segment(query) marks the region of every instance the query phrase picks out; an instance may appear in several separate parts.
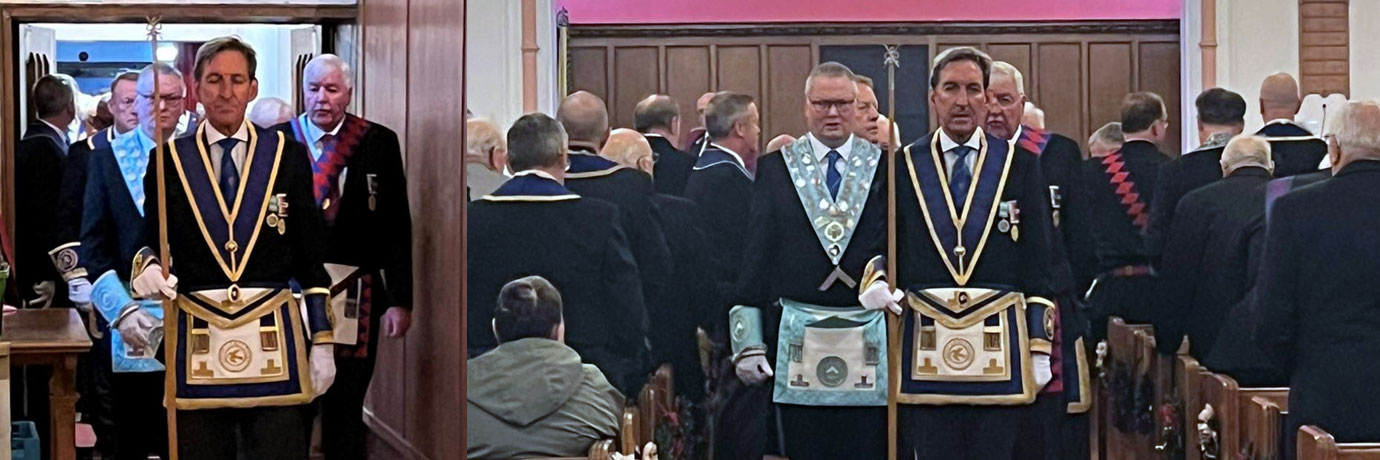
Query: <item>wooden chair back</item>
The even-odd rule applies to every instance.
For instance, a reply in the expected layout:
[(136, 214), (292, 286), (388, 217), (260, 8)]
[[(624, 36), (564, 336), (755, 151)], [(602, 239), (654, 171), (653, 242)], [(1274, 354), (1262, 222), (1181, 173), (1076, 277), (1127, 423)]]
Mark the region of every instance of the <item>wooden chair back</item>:
[(639, 417), (637, 407), (633, 406), (625, 407), (620, 423), (618, 445), (618, 452), (627, 455), (634, 455), (640, 445), (640, 432)]
[(1197, 444), (1197, 415), (1202, 409), (1199, 387), (1204, 370), (1197, 360), (1186, 354), (1180, 354), (1175, 357), (1174, 379), (1175, 383), (1175, 396), (1179, 404), (1179, 422), (1180, 436), (1183, 442), (1182, 446), (1185, 460), (1202, 460), (1202, 453)]
[(1135, 391), (1145, 374), (1141, 364), (1142, 352), (1137, 333), (1144, 333), (1150, 330), (1150, 325), (1129, 325), (1121, 318), (1112, 316), (1109, 320), (1107, 335), (1107, 353), (1103, 363), (1101, 388), (1098, 402), (1101, 407), (1099, 421), (1102, 438), (1099, 442), (1098, 459), (1116, 458), (1126, 460), (1139, 460), (1153, 455), (1153, 449), (1144, 433), (1137, 433), (1133, 414), (1140, 408), (1134, 408)]
[(644, 387), (638, 399), (640, 426), (640, 438), (643, 443), (655, 441), (655, 435), (656, 427), (664, 421), (666, 414), (676, 412), (676, 407), (674, 401), (674, 384), (673, 369), (670, 364), (663, 364), (655, 372)]
[(1301, 427), (1297, 435), (1297, 460), (1380, 460), (1380, 443), (1337, 443), (1334, 437), (1317, 426), (1309, 425)]
[(1252, 395), (1244, 402), (1242, 420), (1245, 426), (1242, 435), (1244, 448), (1249, 458), (1263, 460), (1277, 460), (1281, 458), (1284, 446), (1282, 437), (1285, 429), (1283, 414), (1287, 404), (1287, 393), (1283, 399), (1268, 395)]

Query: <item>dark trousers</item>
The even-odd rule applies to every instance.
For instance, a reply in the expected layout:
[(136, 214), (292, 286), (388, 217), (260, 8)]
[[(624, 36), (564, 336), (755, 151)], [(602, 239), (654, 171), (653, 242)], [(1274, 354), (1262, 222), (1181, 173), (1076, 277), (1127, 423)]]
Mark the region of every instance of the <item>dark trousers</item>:
[(202, 460), (305, 460), (307, 456), (308, 442), (302, 427), (306, 422), (306, 409), (302, 406), (280, 406), (272, 407), (178, 410), (178, 449), (180, 458)]
[(1029, 411), (1029, 406), (986, 406), (953, 405), (949, 406), (903, 406), (898, 409), (900, 429), (900, 457), (923, 460), (1014, 460), (1016, 442), (1020, 434), (1021, 423)]
[(149, 372), (145, 373), (114, 373), (109, 376), (112, 393), (112, 416), (114, 425), (115, 460), (147, 460), (151, 454), (167, 459), (167, 414), (162, 401), (164, 394), (164, 372)]
[[(363, 406), (365, 397), (371, 381), (375, 360), (371, 358), (364, 359), (336, 357), (335, 361), (336, 365), (336, 375), (333, 385), (316, 401), (321, 415), (322, 437), (322, 451), (327, 460), (364, 460), (367, 456), (365, 441), (367, 437), (367, 431), (363, 421)], [(306, 429), (310, 430), (309, 422)]]
[(779, 451), (772, 439), (776, 439), (772, 429), (775, 413), (771, 402), (773, 388), (770, 381), (750, 386), (743, 384), (733, 372), (732, 363), (727, 363), (728, 368), (721, 370), (715, 384), (716, 392), (712, 406), (715, 410), (713, 432), (714, 454), (715, 460), (728, 460), (761, 459), (766, 453)]
[(1015, 459), (1020, 460), (1085, 460), (1089, 458), (1089, 443), (1088, 422), (1086, 414), (1067, 414), (1067, 401), (1062, 395), (1050, 394), (1041, 394), (1029, 408), (1029, 412), (1022, 422), (1019, 445)]
[(815, 407), (778, 404), (783, 441), (787, 457), (793, 460), (879, 459), (885, 459), (887, 452), (887, 424), (885, 407)]
[(105, 456), (115, 456), (115, 441), (117, 437), (115, 427), (111, 378), (112, 371), (110, 341), (107, 336), (102, 340), (93, 339), (93, 345), (90, 351), (78, 359), (77, 382), (79, 397), (76, 411), (82, 415), (81, 420), (91, 426), (97, 438), (95, 451)]
[(1154, 307), (1160, 299), (1156, 294), (1156, 278), (1149, 276), (1120, 277), (1108, 275), (1100, 278), (1087, 301), (1088, 307), (1088, 318), (1090, 322), (1092, 338), (1089, 342), (1095, 344), (1105, 339), (1108, 319), (1114, 316), (1122, 317), (1128, 324), (1147, 324), (1156, 319)]

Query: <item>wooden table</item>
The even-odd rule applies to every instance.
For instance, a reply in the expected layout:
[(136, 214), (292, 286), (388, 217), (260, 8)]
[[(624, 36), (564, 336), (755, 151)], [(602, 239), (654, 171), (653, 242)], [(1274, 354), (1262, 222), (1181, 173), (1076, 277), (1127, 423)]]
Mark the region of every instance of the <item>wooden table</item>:
[(10, 344), (10, 366), (36, 365), (49, 366), (52, 370), (49, 383), (50, 399), (50, 423), (48, 449), (53, 460), (76, 460), (75, 434), (77, 393), (75, 375), (78, 357), (88, 351), (92, 345), (83, 322), (75, 309), (22, 309), (4, 318), (0, 339)]

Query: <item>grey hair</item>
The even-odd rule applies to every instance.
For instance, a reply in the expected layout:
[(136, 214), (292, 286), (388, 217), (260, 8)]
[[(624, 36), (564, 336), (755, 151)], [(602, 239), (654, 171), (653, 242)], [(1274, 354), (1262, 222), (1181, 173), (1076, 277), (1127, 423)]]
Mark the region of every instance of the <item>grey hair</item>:
[(1354, 158), (1380, 159), (1380, 102), (1373, 100), (1349, 101), (1341, 107), (1335, 117), (1335, 123), (1332, 130), (1336, 141), (1344, 156)]
[(509, 150), (508, 161), (511, 169), (515, 172), (537, 168), (555, 166), (562, 163), (568, 148), (568, 137), (561, 123), (552, 117), (539, 113), (533, 113), (523, 116), (513, 123), (507, 134)]
[(268, 128), (288, 121), (294, 116), (292, 108), (286, 101), (275, 97), (262, 98), (255, 102), (249, 114), (250, 121), (258, 126)]
[(336, 55), (327, 53), (316, 57), (310, 60), (303, 69), (303, 77), (302, 82), (303, 88), (305, 91), (311, 80), (310, 76), (315, 75), (326, 70), (337, 70), (341, 72), (346, 88), (349, 89), (354, 89), (354, 82), (350, 66), (345, 60)]
[[(813, 87), (814, 80), (818, 77), (824, 77), (845, 78), (854, 82), (858, 81), (857, 75), (846, 66), (837, 62), (830, 61), (817, 65), (810, 73), (807, 77), (805, 84), (805, 94), (808, 95)], [(857, 92), (856, 86), (854, 86), (854, 94)]]
[(1110, 122), (1095, 131), (1090, 137), (1089, 144), (1097, 143), (1108, 146), (1119, 146), (1125, 143), (1124, 133), (1120, 122)]
[(723, 138), (729, 135), (737, 123), (744, 120), (749, 114), (749, 108), (754, 102), (753, 97), (743, 94), (725, 91), (715, 95), (706, 108), (705, 112), (706, 126), (707, 133), (711, 140)]
[(1273, 171), (1274, 167), (1271, 145), (1264, 137), (1252, 135), (1238, 135), (1231, 139), (1226, 146), (1220, 160), (1220, 164), (1223, 170), (1229, 173), (1243, 167), (1259, 167)]
[(1025, 95), (1024, 81), (1022, 73), (1014, 66), (1004, 61), (994, 61), (991, 65), (991, 73), (993, 76), (1000, 75), (1005, 75), (1010, 77), (1014, 82), (1019, 95)]
[(153, 74), (173, 76), (177, 78), (180, 86), (185, 86), (182, 82), (183, 76), (181, 72), (171, 65), (160, 62), (157, 62), (144, 67), (138, 74), (136, 85), (137, 92), (142, 95), (151, 95), (153, 88)]

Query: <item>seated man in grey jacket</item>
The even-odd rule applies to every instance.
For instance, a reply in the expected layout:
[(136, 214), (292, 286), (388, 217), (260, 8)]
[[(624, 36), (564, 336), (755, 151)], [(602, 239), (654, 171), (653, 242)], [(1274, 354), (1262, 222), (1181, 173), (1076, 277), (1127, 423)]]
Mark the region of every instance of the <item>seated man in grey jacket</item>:
[(623, 410), (624, 398), (594, 365), (582, 364), (580, 355), (564, 344), (564, 325), (560, 293), (543, 277), (531, 276), (510, 282), (502, 288), (494, 314), (493, 329), (499, 344), (494, 350), (467, 361), (467, 455), (469, 459), (505, 459), (550, 456), (583, 456), (595, 440), (615, 437), (619, 418)]

